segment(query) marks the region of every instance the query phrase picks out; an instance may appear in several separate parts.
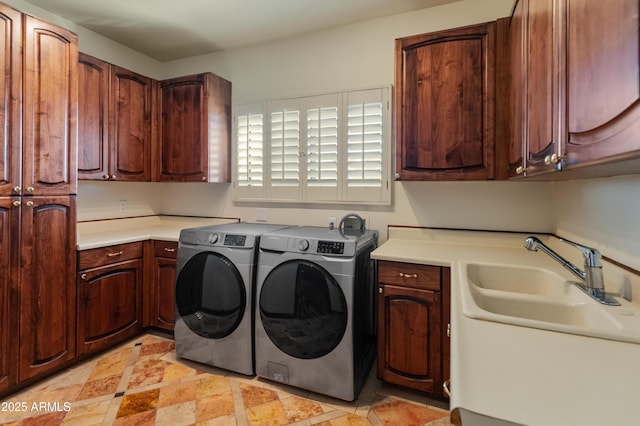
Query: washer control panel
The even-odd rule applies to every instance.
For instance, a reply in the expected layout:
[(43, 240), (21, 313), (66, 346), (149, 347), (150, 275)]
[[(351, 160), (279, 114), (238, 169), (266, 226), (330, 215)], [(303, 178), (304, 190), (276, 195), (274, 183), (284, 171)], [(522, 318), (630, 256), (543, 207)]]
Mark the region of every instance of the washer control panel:
[(317, 246), (317, 253), (330, 254), (344, 254), (344, 242), (332, 241), (325, 241), (319, 240)]

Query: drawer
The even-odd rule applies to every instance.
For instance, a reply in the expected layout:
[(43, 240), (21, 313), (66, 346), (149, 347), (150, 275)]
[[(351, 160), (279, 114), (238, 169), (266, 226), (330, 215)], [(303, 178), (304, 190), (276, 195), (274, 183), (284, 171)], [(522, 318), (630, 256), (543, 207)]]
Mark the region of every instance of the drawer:
[(154, 251), (155, 257), (159, 257), (170, 258), (174, 259), (177, 257), (178, 243), (173, 241), (154, 240)]
[(378, 261), (378, 282), (385, 284), (393, 284), (403, 286), (437, 291), (441, 290), (441, 266), (424, 265), (400, 262), (384, 261)]
[(80, 251), (78, 257), (78, 269), (81, 270), (101, 266), (126, 260), (142, 258), (143, 249), (142, 248), (144, 243), (140, 242), (116, 245)]

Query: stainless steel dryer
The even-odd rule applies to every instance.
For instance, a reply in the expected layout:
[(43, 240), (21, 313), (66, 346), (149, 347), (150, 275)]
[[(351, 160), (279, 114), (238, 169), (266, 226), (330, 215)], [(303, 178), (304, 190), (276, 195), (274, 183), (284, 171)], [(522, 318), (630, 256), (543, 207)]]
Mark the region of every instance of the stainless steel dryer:
[(176, 269), (175, 322), (174, 332), (177, 356), (248, 375), (254, 375), (254, 314), (255, 272), (259, 238), (262, 233), (284, 228), (284, 225), (242, 223), (225, 224), (185, 229), (180, 232)]
[(256, 374), (269, 379), (349, 401), (357, 397), (375, 358), (376, 329), (375, 301), (376, 267), (369, 254), (377, 245), (377, 232), (362, 230), (344, 232), (339, 229), (312, 227), (295, 227), (262, 234), (260, 245), (256, 293)]

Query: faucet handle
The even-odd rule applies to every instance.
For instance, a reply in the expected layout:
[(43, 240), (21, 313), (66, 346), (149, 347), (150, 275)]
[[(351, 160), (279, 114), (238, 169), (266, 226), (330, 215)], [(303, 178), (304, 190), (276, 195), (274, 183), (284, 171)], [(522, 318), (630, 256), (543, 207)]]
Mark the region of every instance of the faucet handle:
[(595, 267), (599, 268), (602, 267), (601, 259), (602, 257), (600, 253), (597, 249), (585, 246), (565, 239), (559, 238), (560, 241), (568, 244), (573, 246), (581, 251), (584, 257), (585, 261), (585, 267)]

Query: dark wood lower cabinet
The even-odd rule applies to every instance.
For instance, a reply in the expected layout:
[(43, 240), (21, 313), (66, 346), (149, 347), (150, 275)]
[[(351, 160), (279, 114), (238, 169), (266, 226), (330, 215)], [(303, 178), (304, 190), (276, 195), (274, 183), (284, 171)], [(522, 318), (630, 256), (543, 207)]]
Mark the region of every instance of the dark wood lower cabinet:
[(152, 290), (153, 298), (153, 303), (152, 312), (153, 316), (152, 325), (166, 331), (173, 332), (174, 324), (175, 298), (176, 262), (178, 243), (166, 241), (154, 241), (153, 276)]
[(18, 332), (17, 318), (18, 310), (14, 299), (17, 294), (17, 282), (19, 262), (18, 255), (19, 207), (13, 205), (20, 197), (0, 197), (0, 254), (0, 303), (0, 393), (6, 390), (17, 382), (17, 367), (18, 363), (16, 339)]
[(74, 196), (63, 196), (39, 197), (22, 197), (21, 207), (20, 246), (21, 266), (20, 271), (19, 336), (19, 380), (23, 381), (48, 372), (62, 366), (75, 358), (75, 336), (76, 294), (74, 285), (76, 245), (76, 209)]
[(449, 347), (447, 332), (449, 321), (449, 269), (435, 266), (419, 265), (380, 261), (378, 266), (379, 270), (378, 303), (378, 349), (377, 372), (378, 378), (384, 381), (430, 393), (439, 396), (443, 396), (442, 383), (448, 379)]
[(78, 336), (77, 347), (79, 355), (93, 353), (110, 347), (117, 343), (142, 332), (142, 243), (132, 243), (80, 252), (79, 272), (77, 281), (78, 289), (78, 319), (77, 324)]

